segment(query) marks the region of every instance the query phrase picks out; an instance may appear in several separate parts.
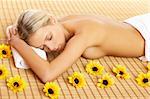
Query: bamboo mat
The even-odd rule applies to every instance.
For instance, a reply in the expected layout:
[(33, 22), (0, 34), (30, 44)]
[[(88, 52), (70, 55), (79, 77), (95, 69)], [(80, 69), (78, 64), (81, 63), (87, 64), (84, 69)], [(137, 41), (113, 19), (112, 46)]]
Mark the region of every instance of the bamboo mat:
[[(97, 59), (101, 64), (105, 66), (105, 73), (108, 72), (112, 74), (111, 68), (117, 64), (125, 65), (128, 69), (131, 75), (131, 79), (127, 80), (123, 80), (117, 79), (113, 76), (115, 80), (115, 85), (109, 88), (105, 89), (101, 89), (96, 86), (97, 78), (86, 73), (84, 68), (88, 60), (83, 58), (79, 58), (75, 64), (54, 81), (59, 85), (61, 89), (59, 98), (62, 99), (74, 99), (72, 98), (78, 99), (82, 98), (83, 99), (98, 99), (102, 98), (106, 99), (111, 98), (120, 98), (118, 99), (127, 98), (138, 98), (145, 99), (143, 98), (149, 99), (150, 95), (150, 88), (143, 88), (137, 85), (134, 79), (140, 71), (147, 72), (145, 67), (147, 64), (146, 62), (142, 62), (136, 58), (128, 58), (118, 57), (107, 56)], [(4, 34), (7, 26), (13, 24), (18, 16), (23, 10), (28, 9), (45, 9), (49, 11), (58, 17), (62, 17), (66, 15), (75, 14), (82, 14), (99, 15), (103, 15), (119, 20), (123, 20), (133, 16), (150, 12), (150, 7), (149, 0), (0, 0), (0, 37), (5, 38)], [(15, 68), (14, 64), (12, 59), (2, 59), (0, 62), (2, 64), (6, 64), (7, 68), (11, 71), (10, 77), (18, 74), (25, 79), (28, 83), (28, 87), (23, 91), (15, 94), (10, 90), (6, 86), (6, 80), (0, 80), (0, 99), (6, 99), (10, 98), (13, 99), (46, 99), (42, 91), (43, 86), (44, 86), (36, 76), (31, 70), (27, 70), (19, 69)], [(74, 88), (69, 84), (67, 78), (71, 74), (75, 71), (82, 72), (85, 76), (87, 84), (84, 88), (78, 89)], [(56, 56), (54, 55), (48, 55), (50, 60)]]

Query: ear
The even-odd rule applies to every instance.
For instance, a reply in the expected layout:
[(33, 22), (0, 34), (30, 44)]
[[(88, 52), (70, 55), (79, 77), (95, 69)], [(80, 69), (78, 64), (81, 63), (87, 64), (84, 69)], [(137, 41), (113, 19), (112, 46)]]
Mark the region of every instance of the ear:
[(53, 16), (50, 16), (50, 23), (52, 24), (56, 24), (57, 23), (57, 19)]

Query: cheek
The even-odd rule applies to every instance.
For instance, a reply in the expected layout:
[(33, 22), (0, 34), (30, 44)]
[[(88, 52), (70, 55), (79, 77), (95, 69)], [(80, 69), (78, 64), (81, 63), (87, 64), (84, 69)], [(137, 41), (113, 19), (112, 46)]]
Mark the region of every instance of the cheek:
[(53, 41), (47, 41), (46, 43), (45, 41), (45, 46), (49, 48), (52, 48), (50, 47), (54, 45), (55, 44), (51, 42)]
[(53, 37), (52, 42), (59, 45), (60, 44), (64, 44), (65, 42), (65, 37), (63, 33), (61, 32), (63, 31), (55, 31), (55, 33), (53, 33)]
[(65, 37), (63, 33), (59, 33), (61, 34), (57, 35), (57, 40), (58, 38), (59, 43), (64, 43), (65, 41)]
[(64, 38), (60, 37), (62, 38), (59, 37), (56, 43), (57, 46), (61, 46), (65, 44), (65, 42)]

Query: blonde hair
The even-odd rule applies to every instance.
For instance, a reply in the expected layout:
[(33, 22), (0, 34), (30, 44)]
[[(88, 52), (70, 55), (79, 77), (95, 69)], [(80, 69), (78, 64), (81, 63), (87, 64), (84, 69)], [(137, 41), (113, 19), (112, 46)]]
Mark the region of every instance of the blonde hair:
[(31, 35), (35, 32), (40, 28), (44, 26), (49, 24), (53, 24), (55, 20), (56, 23), (56, 19), (46, 11), (44, 10), (27, 10), (23, 12), (22, 12), (17, 21), (17, 25), (18, 33), (20, 38), (27, 42), (30, 35)]

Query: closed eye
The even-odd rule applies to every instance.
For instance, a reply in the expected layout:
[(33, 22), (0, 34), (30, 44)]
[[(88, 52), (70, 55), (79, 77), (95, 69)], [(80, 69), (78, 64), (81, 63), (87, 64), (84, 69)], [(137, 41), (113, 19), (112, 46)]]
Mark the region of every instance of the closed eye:
[(47, 40), (51, 40), (52, 39), (52, 35), (48, 35), (47, 38)]

